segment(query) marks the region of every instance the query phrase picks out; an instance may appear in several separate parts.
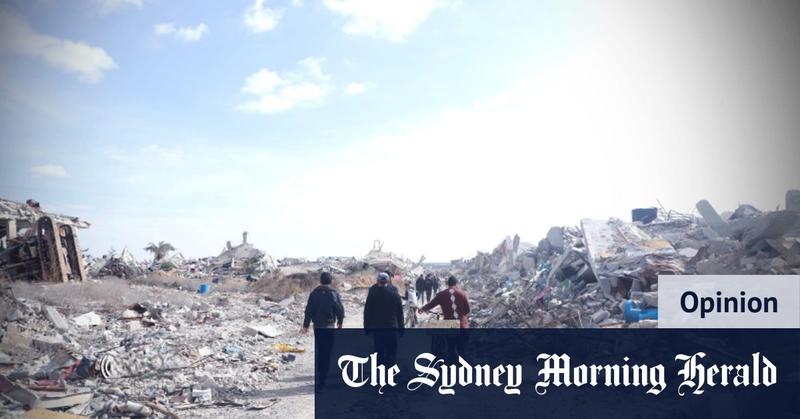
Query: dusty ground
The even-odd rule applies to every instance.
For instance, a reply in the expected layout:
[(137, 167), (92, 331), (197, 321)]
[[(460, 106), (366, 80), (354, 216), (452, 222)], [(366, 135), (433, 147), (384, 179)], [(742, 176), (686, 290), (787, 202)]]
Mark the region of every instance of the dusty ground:
[[(290, 418), (314, 418), (314, 342), (313, 331), (304, 336), (299, 333), (300, 321), (296, 329), (291, 332), (291, 337), (296, 337), (306, 349), (305, 353), (299, 355), (291, 367), (284, 371), (282, 377), (256, 391), (254, 397), (258, 403), (268, 404), (271, 400), (275, 402), (270, 408), (261, 411), (251, 412), (228, 408), (220, 409), (200, 409), (194, 410), (186, 417), (209, 418), (240, 418), (263, 417)], [(364, 293), (360, 291), (351, 291), (346, 294), (345, 309), (346, 314), (344, 327), (351, 328), (362, 328), (361, 314), (362, 306), (353, 303), (359, 299), (366, 298)]]
[[(124, 360), (145, 359), (164, 352), (178, 362), (194, 362), (201, 358), (197, 353), (202, 347), (213, 354), (197, 368), (185, 369), (153, 378), (111, 379), (94, 378), (86, 381), (70, 382), (70, 386), (93, 388), (96, 394), (93, 403), (105, 396), (97, 396), (98, 387), (111, 386), (121, 389), (129, 400), (161, 400), (182, 417), (219, 418), (277, 417), (282, 418), (309, 418), (314, 416), (314, 370), (313, 333), (301, 335), (302, 310), (308, 294), (302, 293), (282, 302), (267, 301), (264, 295), (250, 291), (245, 282), (225, 284), (206, 295), (199, 295), (191, 287), (155, 281), (131, 283), (116, 278), (82, 283), (49, 284), (14, 283), (9, 290), (14, 297), (4, 296), (4, 308), (16, 308), (22, 313), (19, 319), (2, 323), (17, 330), (27, 338), (43, 336), (62, 336), (67, 347), (97, 358), (99, 350), (133, 338), (145, 343), (148, 349), (122, 349), (117, 357)], [(58, 351), (43, 352), (17, 346), (7, 336), (0, 345), (0, 351), (20, 361), (13, 368), (4, 368), (0, 373), (7, 374), (20, 368), (35, 371)], [(175, 401), (176, 397), (202, 382), (211, 382), (224, 396), (245, 406), (191, 406), (191, 401)], [(133, 331), (119, 316), (125, 308), (140, 302), (154, 303), (163, 308), (164, 316), (156, 325)], [(356, 289), (342, 293), (346, 311), (345, 327), (360, 328), (365, 289)], [(244, 335), (241, 330), (252, 324), (271, 324), (284, 332), (277, 338)], [(71, 325), (68, 331), (57, 331), (42, 313), (44, 306), (56, 307)], [(105, 320), (102, 326), (80, 327), (71, 318), (93, 310)], [(288, 361), (273, 346), (279, 342), (304, 348), (305, 352)], [(229, 344), (241, 348), (242, 358), (226, 353)]]
[[(186, 417), (211, 418), (240, 418), (263, 417), (290, 418), (314, 418), (314, 358), (313, 331), (304, 336), (299, 333), (301, 319), (298, 323), (296, 329), (291, 331), (290, 335), (298, 340), (307, 351), (299, 355), (291, 367), (285, 370), (282, 377), (255, 391), (254, 396), (257, 402), (268, 404), (271, 400), (275, 403), (269, 408), (261, 411), (249, 412), (231, 408), (215, 408), (194, 410)], [(367, 294), (362, 290), (354, 290), (344, 293), (346, 315), (344, 324), (345, 328), (361, 328), (363, 324), (362, 319), (363, 300)], [(302, 295), (307, 298), (307, 293)]]

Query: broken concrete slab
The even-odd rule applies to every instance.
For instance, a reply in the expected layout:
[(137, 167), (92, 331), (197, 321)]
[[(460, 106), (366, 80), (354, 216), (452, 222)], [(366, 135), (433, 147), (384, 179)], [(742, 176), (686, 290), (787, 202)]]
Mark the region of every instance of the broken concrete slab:
[(800, 234), (800, 212), (783, 210), (769, 213), (757, 218), (744, 232), (743, 239), (744, 245), (748, 248), (758, 244), (763, 240), (778, 238), (785, 236), (795, 236)]
[(698, 211), (709, 226), (718, 234), (722, 236), (728, 236), (730, 233), (730, 229), (726, 221), (721, 218), (720, 216), (710, 203), (706, 200), (701, 200), (695, 205)]
[(64, 351), (66, 348), (66, 343), (63, 339), (59, 337), (41, 336), (34, 336), (32, 340), (33, 347), (41, 351), (45, 352), (49, 352)]
[(51, 306), (47, 306), (43, 308), (46, 318), (54, 325), (54, 327), (60, 331), (65, 331), (69, 329), (69, 326), (66, 320), (56, 308)]
[(20, 328), (15, 324), (9, 324), (6, 329), (6, 333), (3, 337), (1, 347), (9, 350), (9, 352), (18, 351), (30, 347), (32, 343), (31, 337), (21, 332)]
[(18, 403), (27, 409), (31, 408), (36, 404), (38, 397), (32, 392), (12, 382), (5, 375), (0, 375), (0, 394)]
[(284, 332), (271, 325), (247, 325), (244, 330), (244, 334), (249, 335), (260, 335), (265, 336), (270, 338), (274, 338), (282, 335)]
[(552, 247), (556, 249), (563, 250), (564, 246), (564, 242), (563, 227), (552, 227), (548, 230), (546, 238), (549, 243)]
[(45, 409), (55, 409), (66, 408), (87, 403), (92, 399), (93, 392), (87, 392), (68, 394), (48, 395), (41, 398), (35, 403), (34, 407)]
[(103, 321), (102, 317), (93, 311), (72, 318), (73, 322), (74, 322), (79, 326), (85, 327), (102, 325)]
[(591, 320), (592, 320), (593, 324), (598, 324), (603, 321), (607, 319), (610, 315), (610, 314), (607, 310), (601, 309), (590, 316)]

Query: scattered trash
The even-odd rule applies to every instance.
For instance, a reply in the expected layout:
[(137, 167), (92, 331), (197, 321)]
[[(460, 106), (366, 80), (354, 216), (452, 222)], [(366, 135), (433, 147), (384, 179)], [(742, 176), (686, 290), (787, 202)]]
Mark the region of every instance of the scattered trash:
[(228, 354), (240, 354), (242, 350), (240, 347), (233, 345), (226, 345), (223, 349), (224, 352)]
[(646, 309), (640, 308), (638, 304), (632, 300), (628, 300), (623, 303), (623, 308), (624, 318), (627, 323), (635, 323), (645, 319), (654, 320), (658, 320), (658, 309), (656, 308)]
[(273, 346), (275, 350), (281, 353), (305, 353), (305, 348), (294, 346), (283, 342), (279, 342)]

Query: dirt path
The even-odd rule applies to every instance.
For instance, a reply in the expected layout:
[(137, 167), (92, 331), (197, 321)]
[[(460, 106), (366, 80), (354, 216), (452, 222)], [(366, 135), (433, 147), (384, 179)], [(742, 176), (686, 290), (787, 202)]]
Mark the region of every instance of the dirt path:
[[(295, 361), (283, 372), (281, 377), (261, 389), (255, 391), (252, 399), (254, 403), (271, 406), (266, 409), (258, 411), (243, 411), (237, 408), (229, 408), (194, 410), (185, 417), (195, 417), (212, 418), (216, 417), (237, 418), (266, 417), (307, 419), (314, 417), (314, 356), (313, 333), (304, 336), (299, 334), (299, 326), (282, 337), (292, 340), (297, 339), (307, 351), (298, 355)], [(365, 293), (361, 291), (353, 291), (342, 295), (346, 314), (344, 328), (362, 328), (362, 310)]]

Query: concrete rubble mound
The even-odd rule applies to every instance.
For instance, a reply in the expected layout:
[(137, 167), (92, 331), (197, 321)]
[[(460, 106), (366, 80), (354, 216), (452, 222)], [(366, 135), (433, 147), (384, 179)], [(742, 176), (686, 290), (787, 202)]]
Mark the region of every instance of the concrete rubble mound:
[(653, 208), (633, 209), (631, 223), (617, 219), (601, 220), (584, 219), (576, 227), (553, 227), (536, 246), (521, 242), (519, 237), (506, 238), (489, 253), (480, 252), (472, 259), (451, 261), (451, 271), (463, 277), (475, 303), (472, 320), (479, 327), (655, 327), (657, 315), (641, 320), (635, 316), (626, 316), (626, 306), (657, 313), (658, 275), (727, 274), (800, 274), (800, 190), (787, 192), (786, 209), (764, 212), (749, 205), (741, 205), (732, 213), (721, 215), (705, 200), (697, 203), (698, 216)]
[[(309, 291), (318, 284), (319, 275), (323, 272), (328, 272), (336, 274), (335, 285), (346, 291), (355, 288), (367, 288), (373, 284), (378, 273), (383, 272), (413, 276), (421, 274), (424, 270), (422, 263), (424, 258), (416, 262), (390, 252), (383, 250), (383, 242), (376, 240), (371, 250), (362, 258), (329, 256), (312, 261), (302, 258), (284, 258), (279, 260), (276, 268), (265, 274), (260, 278), (254, 290), (265, 293), (273, 300), (280, 300), (299, 292)], [(404, 284), (394, 284), (404, 291)]]
[(129, 279), (137, 277), (145, 273), (145, 267), (138, 263), (130, 251), (125, 247), (118, 255), (113, 249), (107, 254), (97, 258), (88, 257), (87, 265), (87, 269), (91, 277), (95, 278), (112, 276), (125, 279)]
[(262, 274), (270, 271), (274, 269), (276, 265), (272, 257), (248, 242), (248, 233), (243, 231), (241, 244), (234, 246), (228, 241), (225, 248), (218, 256), (209, 260), (209, 264), (213, 272), (219, 274), (224, 273), (253, 274)]

